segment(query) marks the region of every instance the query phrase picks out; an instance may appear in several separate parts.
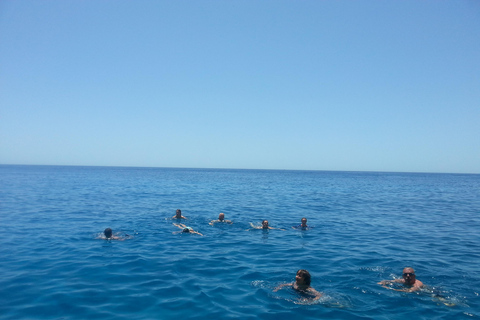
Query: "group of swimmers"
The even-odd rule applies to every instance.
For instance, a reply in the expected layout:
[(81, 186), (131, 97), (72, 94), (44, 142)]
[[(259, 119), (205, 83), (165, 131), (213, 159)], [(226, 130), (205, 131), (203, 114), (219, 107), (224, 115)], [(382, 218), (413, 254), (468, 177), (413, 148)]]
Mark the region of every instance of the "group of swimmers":
[[(284, 230), (286, 229), (274, 228), (269, 226), (268, 220), (263, 220), (261, 226), (256, 226), (250, 222), (250, 224), (253, 229), (262, 229), (267, 230), (271, 229)], [(225, 213), (220, 213), (217, 220), (213, 220), (208, 224), (212, 226), (217, 223), (223, 223), (232, 224), (233, 222), (225, 219)], [(203, 236), (204, 235), (193, 230), (193, 228), (185, 226), (184, 224), (172, 224), (182, 229), (181, 232), (198, 234)], [(293, 226), (292, 228), (297, 229), (301, 229), (306, 230), (309, 228), (307, 224), (307, 218), (301, 218), (301, 224), (297, 226)], [(183, 216), (181, 210), (177, 209), (175, 214), (171, 219), (188, 219)], [(180, 232), (175, 232), (178, 233)]]
[[(386, 280), (378, 282), (378, 284), (385, 288), (392, 289), (397, 291), (410, 292), (416, 291), (420, 289), (424, 286), (422, 282), (416, 279), (415, 271), (412, 267), (403, 268), (402, 279)], [(303, 268), (297, 271), (294, 282), (282, 284), (276, 287), (273, 291), (275, 292), (285, 287), (289, 287), (313, 300), (318, 300), (323, 294), (311, 287), (311, 276), (309, 272)], [(106, 228), (100, 238), (108, 240), (120, 240), (120, 241), (131, 238), (128, 234), (122, 237), (113, 234), (112, 228)], [(173, 233), (185, 233), (196, 234), (203, 236), (200, 232), (196, 231), (192, 228), (181, 223), (174, 223), (172, 224), (182, 230)], [(213, 226), (217, 223), (221, 223), (232, 224), (233, 222), (225, 219), (225, 213), (220, 213), (217, 220), (212, 220), (209, 225)], [(257, 229), (270, 230), (270, 229), (285, 230), (277, 228), (270, 227), (267, 220), (263, 220), (261, 226), (256, 226), (251, 223), (250, 224), (253, 229)], [(300, 225), (294, 226), (292, 228), (297, 229), (308, 230), (307, 219), (302, 217)], [(183, 216), (181, 210), (177, 209), (175, 214), (171, 219), (182, 219), (189, 220)], [(393, 284), (402, 284), (401, 288), (395, 288)]]

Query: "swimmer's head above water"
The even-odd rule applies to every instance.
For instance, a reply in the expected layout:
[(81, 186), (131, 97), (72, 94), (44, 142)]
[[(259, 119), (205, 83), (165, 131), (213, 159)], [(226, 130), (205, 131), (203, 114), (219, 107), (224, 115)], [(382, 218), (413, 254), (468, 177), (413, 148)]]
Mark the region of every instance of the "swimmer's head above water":
[(263, 220), (262, 223), (262, 228), (265, 229), (269, 229), (269, 225), (268, 220)]
[(310, 286), (311, 282), (311, 277), (310, 273), (306, 270), (305, 269), (301, 269), (297, 271), (296, 276), (296, 281), (297, 285), (299, 285)]
[(111, 228), (107, 228), (104, 230), (104, 234), (107, 239), (111, 238), (113, 234), (113, 232)]
[(305, 217), (301, 219), (301, 227), (307, 227), (307, 217), (306, 219)]
[(224, 213), (220, 213), (218, 219), (219, 221), (223, 221), (225, 217)]
[(412, 285), (416, 282), (416, 278), (415, 271), (413, 268), (409, 267), (403, 269), (403, 273), (402, 276), (404, 280), (406, 285)]

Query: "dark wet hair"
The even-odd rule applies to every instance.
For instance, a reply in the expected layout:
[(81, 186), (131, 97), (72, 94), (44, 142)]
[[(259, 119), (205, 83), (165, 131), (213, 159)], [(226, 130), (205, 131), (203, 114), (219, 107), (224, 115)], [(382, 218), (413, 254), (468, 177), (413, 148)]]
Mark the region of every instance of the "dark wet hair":
[(113, 232), (111, 228), (107, 228), (104, 230), (104, 234), (106, 238), (111, 238), (113, 233)]
[(181, 215), (181, 211), (182, 210), (178, 209), (177, 208), (176, 213), (180, 213)]
[(268, 220), (263, 220), (262, 223), (263, 224), (266, 222), (268, 222)]
[(297, 271), (297, 274), (301, 275), (304, 278), (305, 282), (306, 285), (310, 286), (311, 281), (311, 277), (310, 273), (306, 270), (305, 269), (301, 269)]

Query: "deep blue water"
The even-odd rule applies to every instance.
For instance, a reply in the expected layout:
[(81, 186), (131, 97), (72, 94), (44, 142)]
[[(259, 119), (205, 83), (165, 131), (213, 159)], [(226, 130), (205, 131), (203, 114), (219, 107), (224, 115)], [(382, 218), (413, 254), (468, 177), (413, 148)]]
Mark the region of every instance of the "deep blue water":
[[(241, 170), (28, 166), (0, 166), (0, 319), (254, 319), (478, 319), (480, 315), (480, 175)], [(312, 286), (325, 294), (318, 302), (305, 303), (290, 289), (273, 292), (273, 288), (282, 283), (294, 281), (295, 273), (300, 268), (309, 270), (312, 275)], [(427, 287), (419, 293), (403, 293), (385, 289), (376, 284), (379, 280), (398, 278), (406, 265), (415, 268), (418, 277)], [(185, 223), (206, 236), (175, 234), (172, 217), (178, 207), (188, 219)], [(125, 241), (106, 241), (95, 238), (106, 228), (135, 237)], [(250, 222), (257, 224), (267, 218), (271, 226), (286, 230), (248, 230)], [(221, 211), (233, 225), (208, 225)], [(314, 228), (304, 231), (291, 229), (305, 216)]]

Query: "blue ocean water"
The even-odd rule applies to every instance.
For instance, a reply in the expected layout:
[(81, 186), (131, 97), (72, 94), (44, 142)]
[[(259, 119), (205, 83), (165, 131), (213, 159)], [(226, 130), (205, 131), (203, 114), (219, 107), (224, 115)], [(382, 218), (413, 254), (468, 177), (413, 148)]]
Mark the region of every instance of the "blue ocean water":
[[(32, 166), (0, 166), (0, 319), (255, 319), (476, 319), (480, 317), (480, 175), (442, 174), (243, 170)], [(278, 284), (293, 282), (297, 269), (308, 269), (312, 275), (312, 286), (325, 294), (319, 301), (307, 302), (290, 289), (272, 291)], [(384, 289), (376, 282), (399, 277), (405, 266), (415, 267), (417, 278), (427, 286), (421, 292), (407, 293)], [(181, 234), (171, 218), (179, 208), (188, 219), (182, 221), (205, 235)], [(108, 226), (121, 235), (133, 235), (132, 239), (121, 241), (100, 240), (95, 238)], [(267, 218), (272, 227), (286, 230), (250, 230), (250, 222), (258, 224)], [(234, 223), (230, 225), (208, 225), (221, 211)], [(290, 228), (300, 223), (301, 217), (307, 217), (311, 229), (304, 231)]]

